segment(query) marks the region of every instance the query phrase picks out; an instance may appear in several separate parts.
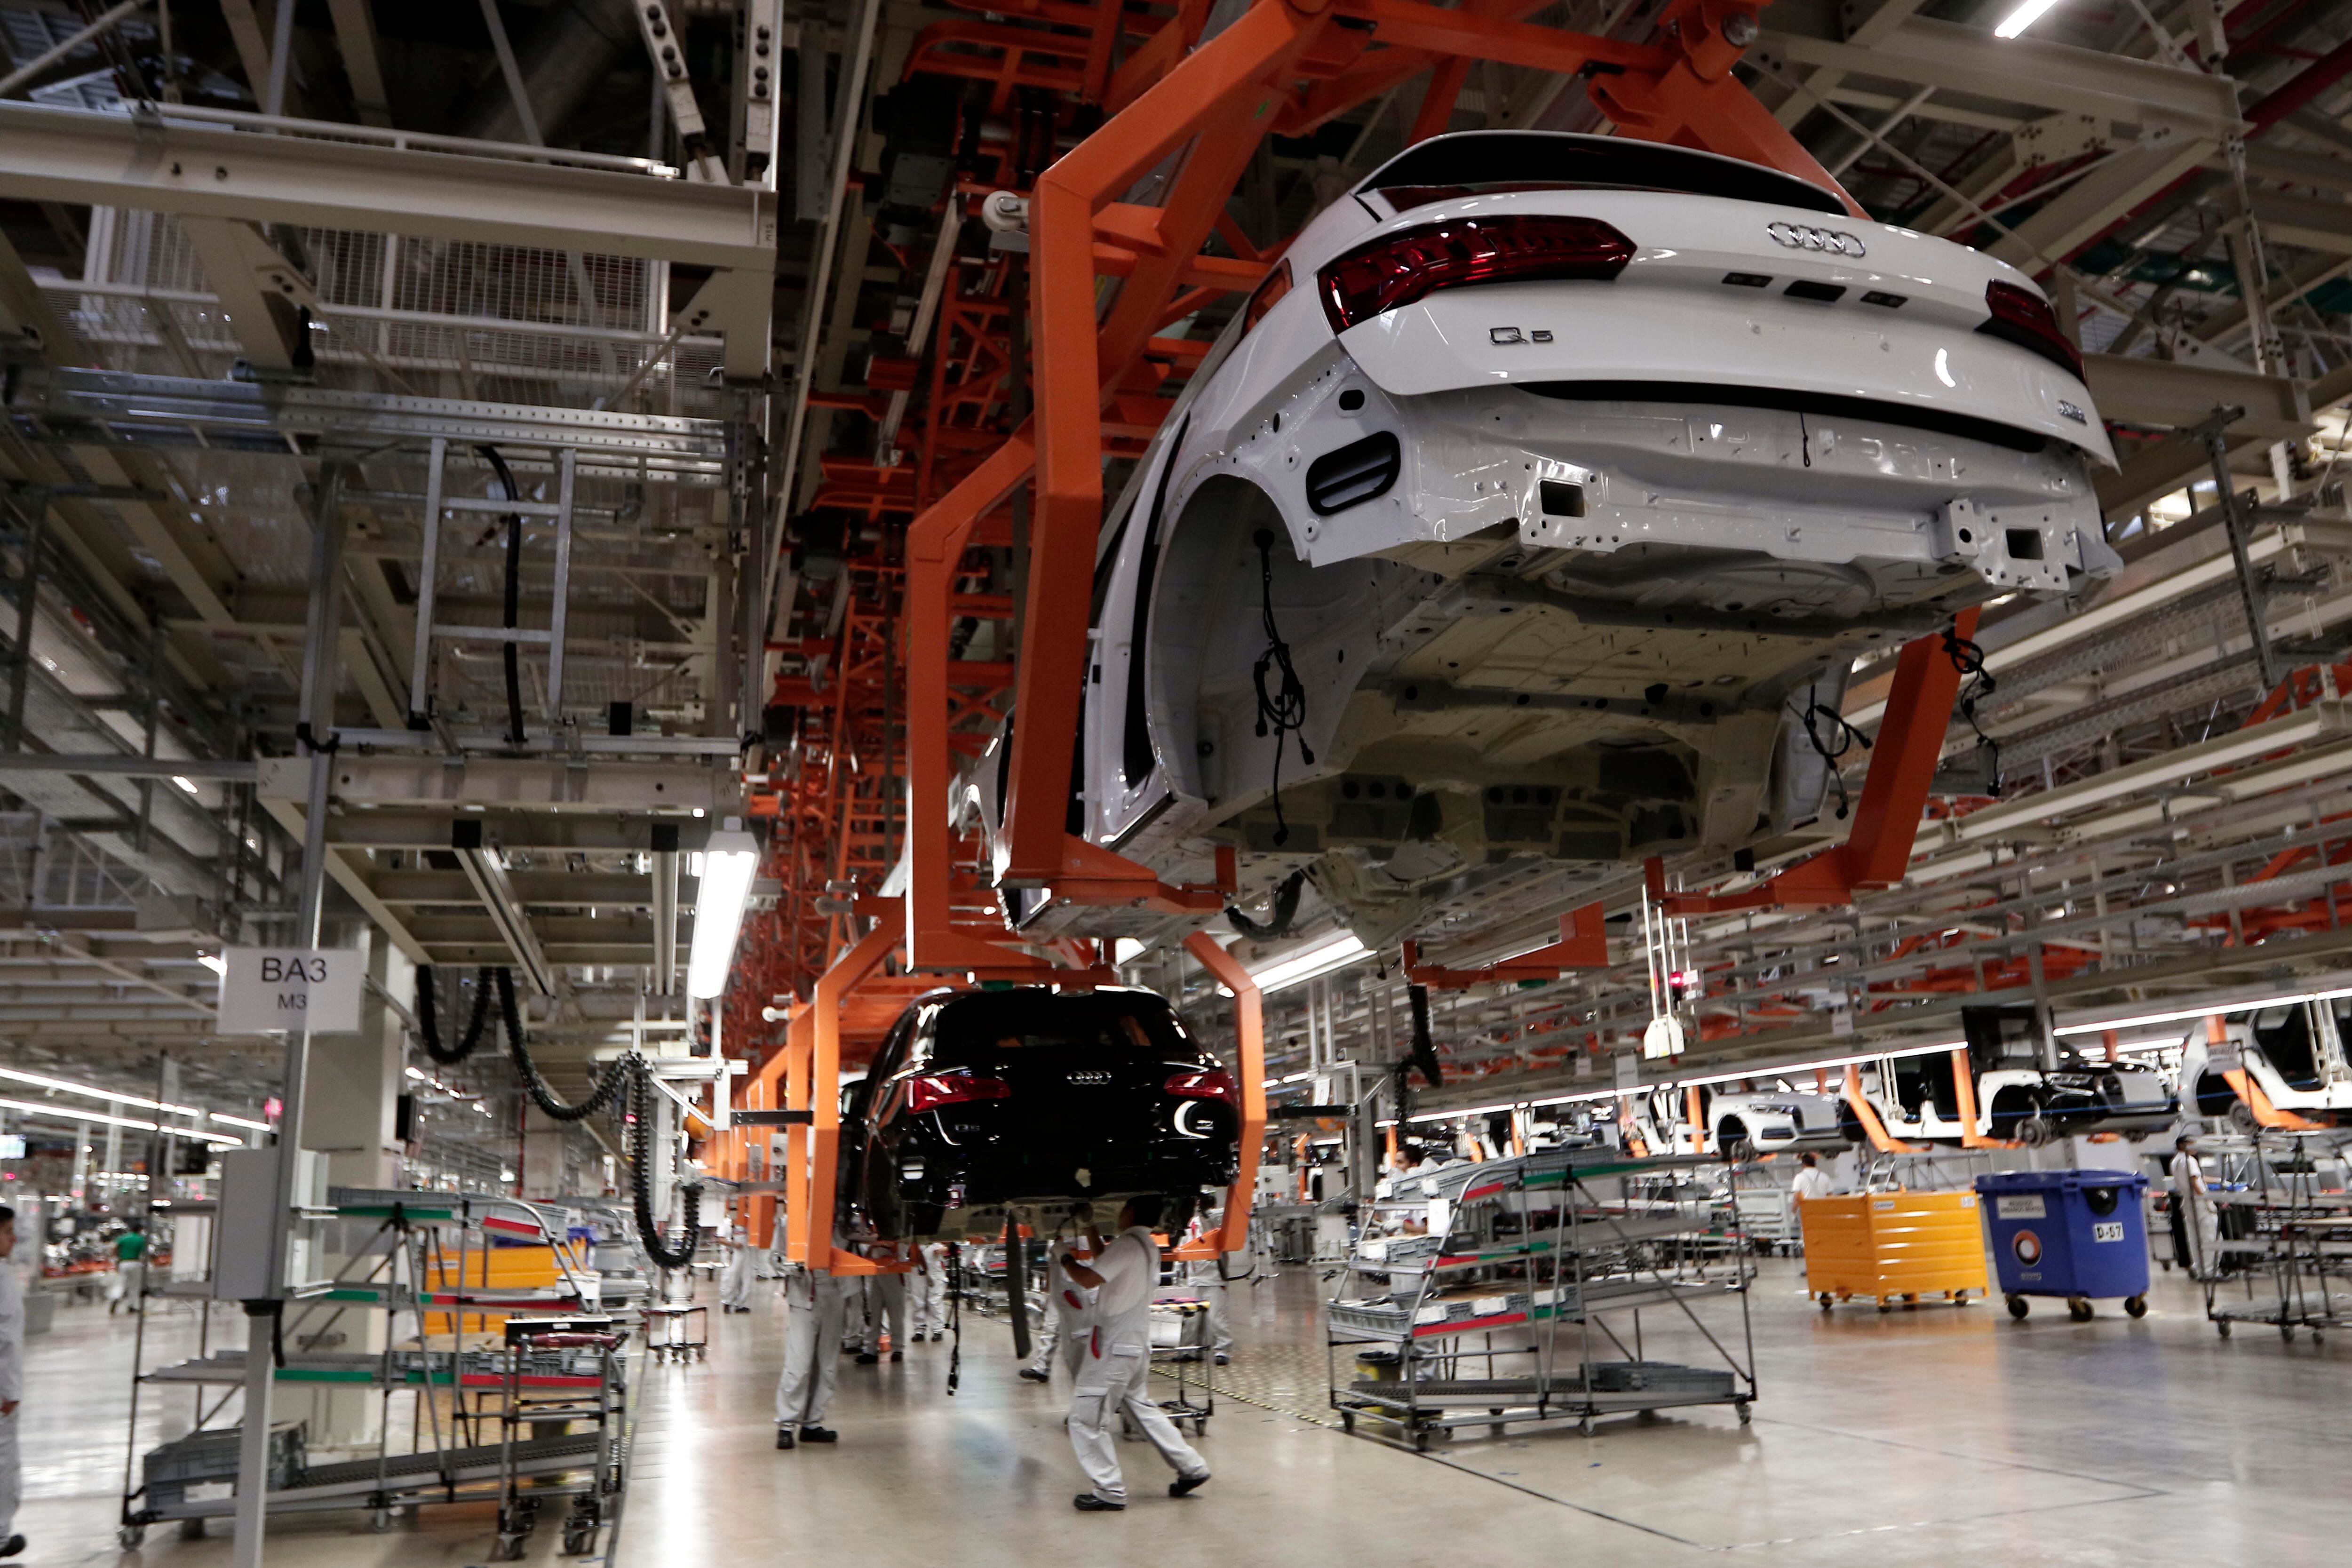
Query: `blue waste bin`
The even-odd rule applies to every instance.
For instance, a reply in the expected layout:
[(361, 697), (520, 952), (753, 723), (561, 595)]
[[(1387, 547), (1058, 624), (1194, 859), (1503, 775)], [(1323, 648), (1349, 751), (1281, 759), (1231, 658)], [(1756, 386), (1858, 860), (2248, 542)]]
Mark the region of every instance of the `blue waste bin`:
[(2013, 1319), (2028, 1316), (2030, 1296), (2063, 1297), (2075, 1321), (2091, 1318), (2093, 1298), (2121, 1298), (2130, 1317), (2144, 1317), (2149, 1275), (2143, 1196), (2147, 1178), (2136, 1173), (2093, 1170), (1992, 1173), (1975, 1178), (2001, 1290)]

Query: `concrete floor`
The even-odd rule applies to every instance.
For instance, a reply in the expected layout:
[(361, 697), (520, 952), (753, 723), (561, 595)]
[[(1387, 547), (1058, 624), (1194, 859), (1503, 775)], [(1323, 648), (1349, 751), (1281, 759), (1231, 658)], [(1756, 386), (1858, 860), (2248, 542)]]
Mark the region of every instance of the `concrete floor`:
[[(712, 1561), (748, 1552), (762, 1563), (1012, 1565), (1055, 1556), (1133, 1564), (1445, 1564), (1616, 1560), (1681, 1565), (1734, 1553), (1757, 1562), (1881, 1565), (1888, 1560), (2108, 1565), (2335, 1563), (2352, 1534), (2352, 1347), (2245, 1330), (2223, 1342), (2178, 1276), (2159, 1279), (2150, 1317), (2132, 1323), (2110, 1305), (2085, 1326), (2045, 1309), (2021, 1326), (1993, 1305), (1822, 1314), (1802, 1297), (1796, 1264), (1768, 1261), (1753, 1304), (1762, 1393), (1752, 1428), (1717, 1409), (1609, 1425), (1590, 1439), (1569, 1428), (1460, 1438), (1423, 1457), (1328, 1426), (1309, 1277), (1298, 1271), (1237, 1296), (1235, 1379), (1255, 1404), (1226, 1396), (1200, 1446), (1217, 1479), (1194, 1499), (1166, 1499), (1163, 1469), (1146, 1446), (1123, 1446), (1134, 1503), (1123, 1516), (1078, 1516), (1068, 1501), (1083, 1485), (1059, 1425), (1066, 1393), (1016, 1381), (1003, 1324), (968, 1319), (962, 1392), (945, 1395), (949, 1345), (919, 1345), (898, 1366), (843, 1366), (838, 1447), (773, 1452), (769, 1402), (781, 1347), (777, 1305), (716, 1321), (709, 1363), (653, 1369), (620, 1554), (626, 1564)], [(184, 1541), (163, 1526), (133, 1554), (114, 1544), (131, 1323), (87, 1308), (60, 1312), (57, 1332), (31, 1343), (25, 1432), (27, 1563), (215, 1568), (230, 1559), (226, 1540)], [(489, 1510), (437, 1508), (378, 1535), (356, 1514), (274, 1524), (268, 1560), (293, 1568), (418, 1568), (488, 1562)], [(185, 1427), (188, 1394), (147, 1401), (141, 1449)], [(153, 1324), (150, 1349), (173, 1350), (194, 1332), (184, 1315)], [(530, 1561), (561, 1563), (556, 1530), (533, 1539)]]

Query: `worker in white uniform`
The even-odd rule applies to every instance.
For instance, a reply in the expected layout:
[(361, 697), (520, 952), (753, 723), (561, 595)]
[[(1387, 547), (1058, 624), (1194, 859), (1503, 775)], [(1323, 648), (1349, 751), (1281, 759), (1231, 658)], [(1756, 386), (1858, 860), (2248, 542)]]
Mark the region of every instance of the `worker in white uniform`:
[(740, 1225), (731, 1228), (729, 1240), (729, 1260), (721, 1275), (719, 1285), (719, 1300), (723, 1313), (749, 1312), (754, 1279), (753, 1252), (748, 1242), (744, 1229)]
[(916, 1272), (908, 1279), (913, 1339), (937, 1341), (944, 1337), (947, 1325), (948, 1290), (948, 1247), (944, 1242), (921, 1243), (913, 1252)]
[[(1201, 1295), (1207, 1306), (1212, 1352), (1216, 1365), (1229, 1364), (1233, 1339), (1230, 1323), (1226, 1270), (1234, 1255), (1220, 1253), (1208, 1258), (1190, 1260), (1187, 1265), (1187, 1283)], [(1221, 1210), (1196, 1217), (1186, 1238), (1221, 1244), (1223, 1226)], [(1250, 1271), (1244, 1266), (1244, 1278)]]
[(786, 1309), (784, 1363), (776, 1392), (776, 1448), (790, 1449), (798, 1442), (829, 1444), (837, 1441), (837, 1433), (821, 1425), (835, 1392), (839, 1363), (832, 1347), (841, 1337), (846, 1301), (860, 1282), (794, 1263), (784, 1265), (782, 1292)]
[(14, 1531), (14, 1520), (21, 1500), (21, 1468), (19, 1438), (23, 1419), (19, 1407), (23, 1391), (23, 1351), (25, 1314), (20, 1277), (10, 1259), (16, 1243), (15, 1210), (0, 1205), (0, 1557), (15, 1557), (26, 1551), (26, 1537)]
[(1095, 1314), (1068, 1419), (1071, 1445), (1093, 1488), (1074, 1497), (1074, 1507), (1082, 1511), (1114, 1511), (1126, 1508), (1127, 1493), (1108, 1423), (1113, 1410), (1122, 1411), (1133, 1422), (1178, 1475), (1168, 1489), (1173, 1498), (1187, 1495), (1212, 1478), (1208, 1465), (1181, 1437), (1165, 1412), (1150, 1396), (1150, 1310), (1161, 1261), (1153, 1233), (1163, 1205), (1158, 1194), (1131, 1198), (1119, 1214), (1120, 1235), (1108, 1244), (1089, 1225), (1092, 1263), (1083, 1265), (1066, 1256), (1059, 1264), (1066, 1277), (1097, 1292)]
[(1821, 1169), (1815, 1155), (1810, 1152), (1801, 1154), (1801, 1169), (1792, 1182), (1791, 1190), (1792, 1198), (1797, 1202), (1831, 1196), (1833, 1193), (1833, 1182), (1828, 1173)]
[(2218, 1212), (2209, 1192), (2193, 1134), (2178, 1137), (2170, 1171), (2172, 1198), (2189, 1252), (2182, 1260), (2193, 1279), (2205, 1281), (2217, 1278), (2220, 1254)]
[(1048, 1246), (1045, 1272), (1053, 1310), (1040, 1326), (1030, 1363), (1019, 1372), (1022, 1379), (1041, 1384), (1050, 1382), (1052, 1367), (1057, 1356), (1073, 1379), (1077, 1376), (1086, 1355), (1094, 1307), (1094, 1292), (1074, 1279), (1063, 1267), (1064, 1260), (1073, 1255), (1074, 1247), (1069, 1240), (1058, 1237)]
[[(879, 1360), (882, 1339), (887, 1331), (890, 1342), (889, 1359), (894, 1362), (902, 1361), (908, 1329), (907, 1278), (902, 1272), (875, 1274), (866, 1280), (866, 1328), (856, 1361), (861, 1364), (874, 1364)], [(895, 1253), (888, 1260), (897, 1261)]]

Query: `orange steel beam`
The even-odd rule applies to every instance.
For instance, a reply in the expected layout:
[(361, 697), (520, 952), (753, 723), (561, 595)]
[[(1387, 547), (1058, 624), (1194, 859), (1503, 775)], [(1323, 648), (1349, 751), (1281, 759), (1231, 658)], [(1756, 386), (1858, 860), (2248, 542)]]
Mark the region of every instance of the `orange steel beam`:
[[(1282, 0), (1261, 0), (1223, 32), (1197, 50), (1041, 177), (1032, 199), (1032, 311), (1035, 325), (1037, 480), (1028, 591), (1032, 606), (1081, 604), (1088, 597), (1102, 506), (1102, 370), (1118, 371), (1148, 337), (1184, 258), (1196, 254), (1261, 137), (1278, 93), (1271, 81), (1313, 37), (1317, 25)], [(1072, 746), (1080, 714), (1087, 628), (1067, 615), (1032, 614), (1024, 621), (1006, 816), (1009, 881), (1050, 882), (1061, 868)], [(1160, 231), (1170, 256), (1140, 258), (1098, 331), (1092, 243), (1097, 212), (1153, 165), (1198, 138), (1171, 194)]]
[(1955, 1082), (1958, 1116), (1962, 1127), (1962, 1144), (1966, 1149), (2017, 1147), (2014, 1142), (1981, 1134), (1976, 1130), (1979, 1112), (1969, 1055), (1966, 1047), (1957, 1047), (1950, 1053)]
[(1559, 940), (1536, 951), (1480, 969), (1462, 970), (1421, 963), (1417, 941), (1403, 942), (1402, 963), (1408, 980), (1435, 989), (1455, 990), (1496, 982), (1547, 982), (1559, 978), (1562, 970), (1608, 968), (1611, 961), (1606, 943), (1604, 905), (1596, 902), (1580, 907), (1559, 917)]
[(1249, 1217), (1254, 1204), (1256, 1172), (1266, 1121), (1264, 1023), (1261, 990), (1244, 966), (1205, 933), (1196, 931), (1187, 938), (1184, 946), (1210, 974), (1234, 994), (1238, 1037), (1237, 1061), (1243, 1116), (1235, 1178), (1227, 1198), (1221, 1252), (1242, 1251), (1247, 1247)]
[[(788, 1257), (805, 1265), (812, 1261), (814, 1235), (824, 1235), (823, 1252), (815, 1254), (816, 1267), (829, 1267), (839, 1135), (839, 1081), (842, 1005), (849, 992), (874, 973), (902, 942), (902, 922), (898, 909), (885, 905), (873, 930), (843, 954), (816, 982), (813, 1002), (793, 1022), (786, 1050), (793, 1053), (795, 1039), (806, 1039), (805, 1066), (796, 1072), (788, 1062), (789, 1109), (810, 1111), (810, 1122), (789, 1128), (787, 1191)], [(804, 1034), (799, 1026), (802, 1017), (809, 1021)]]
[(2302, 1131), (2322, 1130), (2324, 1124), (2276, 1107), (2258, 1082), (2242, 1068), (2224, 1069), (2221, 1075), (2249, 1109), (2259, 1126), (2265, 1128)]
[(1854, 1111), (1871, 1144), (1881, 1152), (1919, 1152), (1916, 1147), (1895, 1139), (1887, 1131), (1881, 1119), (1861, 1089), (1858, 1068), (1849, 1064), (1845, 1069), (1843, 1089), (1844, 1098)]
[[(1265, 132), (1297, 116), (1290, 80), (1338, 18), (1366, 25), (1391, 48), (1571, 69), (1607, 65), (1656, 100), (1643, 122), (1657, 137), (1732, 148), (1837, 187), (1767, 113), (1727, 114), (1723, 104), (1752, 99), (1729, 73), (1740, 51), (1723, 36), (1728, 17), (1753, 19), (1753, 7), (1711, 0), (1685, 0), (1665, 46), (1627, 44), (1535, 26), (1502, 15), (1449, 10), (1412, 0), (1342, 0), (1318, 15), (1290, 0), (1261, 0), (1223, 33), (1184, 58), (1039, 179), (1031, 204), (1033, 319), (1036, 328), (1036, 490), (1028, 590), (1033, 605), (1069, 604), (1087, 592), (1101, 511), (1105, 393), (1140, 352), (1223, 213), (1231, 190)], [(1080, 722), (1084, 630), (1066, 617), (1035, 613), (1024, 618), (1015, 696), (1017, 725), (1007, 777), (1005, 883), (1034, 888), (1067, 880), (1071, 869), (1063, 824), (1071, 784), (1069, 737)], [(1097, 319), (1096, 246), (1113, 199), (1146, 171), (1190, 145), (1156, 223), (1157, 251), (1139, 251), (1107, 315)], [(1142, 215), (1115, 214), (1111, 226), (1129, 233)]]
[[(1731, 895), (1663, 895), (1667, 914), (1684, 916), (1759, 909), (1823, 909), (1848, 903), (1855, 891), (1898, 886), (1906, 873), (1962, 678), (1940, 632), (1912, 640), (1903, 648), (1847, 840), (1789, 868), (1755, 889)], [(1955, 617), (1954, 635), (1965, 640), (1973, 634), (1980, 612), (1972, 606)]]

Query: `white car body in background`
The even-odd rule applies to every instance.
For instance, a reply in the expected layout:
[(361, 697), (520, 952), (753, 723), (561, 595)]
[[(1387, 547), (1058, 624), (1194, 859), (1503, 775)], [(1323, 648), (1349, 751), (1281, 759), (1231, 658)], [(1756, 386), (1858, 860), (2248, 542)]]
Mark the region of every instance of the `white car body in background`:
[(2250, 1131), (2260, 1124), (2253, 1110), (2226, 1075), (2237, 1070), (2275, 1110), (2310, 1121), (2332, 1123), (2352, 1109), (2352, 1062), (2347, 1062), (2344, 1036), (2352, 1026), (2352, 998), (2335, 997), (2225, 1015), (2223, 1043), (2210, 1044), (2202, 1023), (2185, 1040), (2179, 1084), (2183, 1113), (2230, 1122), (2238, 1131)]

